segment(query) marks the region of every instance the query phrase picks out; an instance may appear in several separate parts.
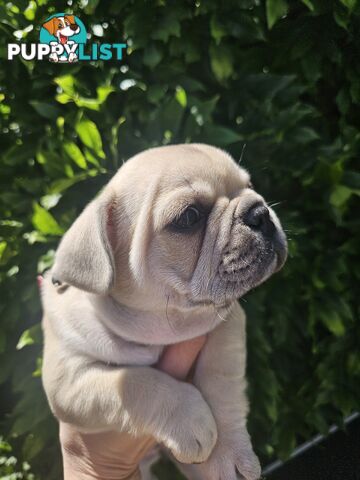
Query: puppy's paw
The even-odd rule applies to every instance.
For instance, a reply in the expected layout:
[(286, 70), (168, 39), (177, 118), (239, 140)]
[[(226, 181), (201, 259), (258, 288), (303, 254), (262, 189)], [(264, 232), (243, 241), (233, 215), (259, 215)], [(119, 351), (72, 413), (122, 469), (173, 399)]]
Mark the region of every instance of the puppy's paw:
[(197, 478), (204, 480), (259, 480), (261, 475), (261, 467), (259, 461), (252, 448), (249, 436), (246, 432), (234, 432), (226, 439), (220, 439), (209, 459), (201, 465), (194, 466), (197, 472)]
[(175, 458), (182, 463), (200, 463), (205, 461), (210, 455), (217, 441), (217, 428), (212, 414), (209, 407), (198, 390), (193, 386), (188, 384), (184, 384), (184, 388), (180, 397), (176, 408), (170, 417), (164, 428), (162, 441), (166, 447), (170, 449)]
[(243, 479), (248, 480), (259, 480), (261, 476), (261, 466), (259, 461), (252, 449), (245, 452), (238, 452), (238, 453), (235, 459), (235, 463), (236, 479), (241, 480)]
[(72, 52), (71, 52), (68, 57), (68, 61), (71, 63), (76, 62), (78, 58), (76, 54)]

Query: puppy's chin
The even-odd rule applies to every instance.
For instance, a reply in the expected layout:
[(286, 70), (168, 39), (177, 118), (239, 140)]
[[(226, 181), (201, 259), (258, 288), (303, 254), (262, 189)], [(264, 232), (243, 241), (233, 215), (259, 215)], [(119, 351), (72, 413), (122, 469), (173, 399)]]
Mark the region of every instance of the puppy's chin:
[(215, 280), (213, 284), (213, 294), (216, 303), (226, 303), (240, 297), (266, 280), (274, 273), (281, 269), (285, 262), (287, 254), (287, 245), (285, 237), (282, 231), (277, 231), (272, 239), (267, 239), (259, 234), (253, 234), (243, 233), (243, 240), (239, 246), (228, 247), (223, 253)]

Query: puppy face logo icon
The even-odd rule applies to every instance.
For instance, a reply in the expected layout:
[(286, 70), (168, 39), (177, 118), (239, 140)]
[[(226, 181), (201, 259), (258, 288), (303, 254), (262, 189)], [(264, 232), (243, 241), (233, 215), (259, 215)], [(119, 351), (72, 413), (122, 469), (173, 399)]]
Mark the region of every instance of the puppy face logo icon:
[(73, 15), (63, 14), (55, 14), (47, 19), (42, 26), (40, 33), (40, 42), (50, 45), (51, 49), (51, 53), (49, 56), (49, 60), (53, 62), (70, 63), (78, 61), (77, 49), (79, 44), (86, 44), (86, 30), (84, 25), (79, 18)]
[(49, 33), (57, 38), (59, 43), (63, 44), (67, 43), (68, 39), (79, 32), (80, 28), (76, 22), (74, 15), (66, 15), (63, 17), (54, 17), (49, 20), (43, 24), (43, 28), (45, 28)]

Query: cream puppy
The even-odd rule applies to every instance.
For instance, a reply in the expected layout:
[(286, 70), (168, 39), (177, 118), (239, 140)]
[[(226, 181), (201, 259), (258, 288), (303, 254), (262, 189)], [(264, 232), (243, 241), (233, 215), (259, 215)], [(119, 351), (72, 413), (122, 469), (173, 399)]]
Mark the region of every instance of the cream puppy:
[[(88, 205), (62, 239), (51, 271), (46, 277), (42, 291), (45, 341), (43, 381), (51, 408), (57, 418), (88, 431), (114, 430), (129, 431), (136, 435), (149, 434), (168, 448), (179, 462), (193, 464), (189, 477), (204, 480), (259, 479), (260, 465), (253, 451), (247, 429), (245, 314), (236, 300), (283, 266), (286, 255), (286, 239), (277, 217), (251, 185), (248, 173), (240, 167), (222, 150), (201, 143), (154, 148), (137, 155), (124, 164), (95, 200)], [(166, 345), (193, 338), (208, 333), (207, 341), (198, 359), (192, 384), (181, 382), (153, 368)]]

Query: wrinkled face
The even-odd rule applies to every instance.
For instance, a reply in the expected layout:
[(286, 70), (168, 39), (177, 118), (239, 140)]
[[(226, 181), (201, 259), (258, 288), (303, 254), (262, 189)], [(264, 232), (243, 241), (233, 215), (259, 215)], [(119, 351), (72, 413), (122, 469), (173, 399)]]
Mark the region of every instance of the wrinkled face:
[(220, 306), (227, 304), (261, 283), (281, 267), (285, 262), (287, 250), (286, 238), (276, 215), (252, 186), (249, 175), (246, 171), (238, 167), (228, 155), (218, 149), (201, 145), (184, 147), (181, 158), (169, 159), (167, 169), (163, 171), (157, 189), (157, 193), (151, 209), (153, 228), (147, 247), (145, 258), (147, 259), (148, 281), (157, 282), (167, 290), (186, 296), (188, 301), (193, 304), (210, 302)]

